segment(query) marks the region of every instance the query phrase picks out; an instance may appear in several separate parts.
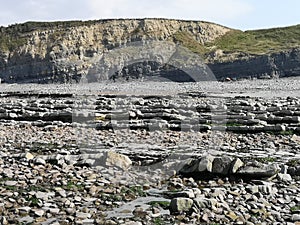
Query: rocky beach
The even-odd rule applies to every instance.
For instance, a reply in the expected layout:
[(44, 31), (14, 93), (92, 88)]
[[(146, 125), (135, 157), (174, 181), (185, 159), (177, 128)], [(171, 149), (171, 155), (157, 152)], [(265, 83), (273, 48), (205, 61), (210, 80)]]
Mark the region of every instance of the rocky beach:
[(87, 84), (0, 84), (0, 202), (1, 224), (41, 224), (45, 225), (68, 224), (125, 224), (129, 225), (154, 224), (300, 224), (300, 98), (300, 79), (296, 77), (266, 80), (244, 80), (232, 82), (205, 81), (194, 83), (154, 82), (107, 82)]

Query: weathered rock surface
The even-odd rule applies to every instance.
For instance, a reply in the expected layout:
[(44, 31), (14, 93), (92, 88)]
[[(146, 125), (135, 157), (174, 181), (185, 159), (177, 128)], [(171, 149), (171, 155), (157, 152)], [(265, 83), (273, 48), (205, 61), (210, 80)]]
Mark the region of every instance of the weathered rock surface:
[(219, 80), (223, 80), (228, 77), (233, 79), (248, 78), (261, 78), (268, 79), (281, 77), (294, 76), (298, 76), (300, 73), (300, 69), (299, 65), (300, 59), (300, 48), (296, 48), (284, 52), (274, 53), (269, 55), (257, 56), (250, 56), (247, 58), (241, 59), (237, 59), (232, 61), (226, 62), (217, 62), (209, 64), (209, 66)]
[(172, 200), (170, 204), (170, 208), (171, 212), (180, 212), (189, 211), (191, 208), (193, 204), (193, 200), (192, 200), (188, 198), (176, 198), (172, 199)]
[[(114, 19), (110, 20), (62, 22), (54, 23), (35, 23), (31, 22), (0, 29), (2, 43), (0, 51), (0, 80), (9, 83), (35, 82), (42, 83), (75, 83), (86, 80), (93, 81), (105, 80), (109, 78), (104, 70), (114, 70), (115, 65), (121, 67), (117, 70), (127, 76), (128, 72), (136, 78), (143, 74), (149, 74), (149, 67), (156, 67), (160, 60), (155, 60), (143, 68), (144, 59), (137, 62), (138, 69), (134, 70), (130, 69), (131, 65), (123, 66), (124, 62), (118, 61), (119, 56), (110, 58), (103, 55), (113, 49), (123, 47), (135, 43), (144, 43), (152, 41), (163, 41), (178, 42), (178, 36), (188, 40), (188, 45), (202, 45), (213, 41), (233, 29), (207, 22), (193, 21), (184, 21), (168, 19)], [(255, 55), (237, 52), (243, 56), (236, 56), (236, 52), (221, 53), (231, 60), (224, 62), (220, 57), (207, 60), (217, 80), (245, 78), (269, 78), (291, 76), (298, 76), (300, 71), (299, 64), (300, 58), (299, 47), (293, 48), (271, 54)], [(170, 76), (163, 72), (159, 74), (165, 76), (168, 80), (179, 76), (180, 72), (175, 69)], [(86, 79), (86, 74), (95, 73), (92, 79)], [(174, 78), (179, 81), (194, 81), (188, 78), (180, 79)], [(141, 52), (135, 52), (130, 55), (135, 55)], [(123, 55), (129, 55), (127, 50)], [(161, 50), (155, 50), (158, 54)], [(168, 47), (164, 47), (166, 52)], [(97, 65), (100, 61), (101, 66)]]
[[(0, 224), (155, 224), (159, 223), (176, 224), (297, 224), (299, 219), (300, 195), (300, 183), (299, 98), (294, 91), (288, 92), (289, 97), (281, 96), (282, 92), (274, 91), (272, 96), (263, 98), (257, 92), (255, 97), (247, 97), (247, 93), (237, 97), (229, 95), (220, 102), (217, 101), (216, 92), (219, 83), (208, 84), (215, 95), (205, 95), (198, 91), (205, 89), (205, 84), (193, 84), (178, 86), (161, 84), (164, 90), (171, 91), (166, 95), (158, 95), (156, 84), (151, 85), (150, 94), (143, 88), (135, 86), (133, 95), (128, 94), (117, 85), (79, 92), (85, 95), (85, 106), (92, 115), (83, 114), (70, 122), (59, 120), (64, 116), (48, 119), (41, 117), (39, 121), (31, 119), (38, 110), (59, 115), (66, 110), (75, 114), (82, 111), (78, 108), (71, 108), (76, 98), (69, 94), (43, 94), (44, 90), (55, 93), (60, 87), (45, 89), (49, 86), (33, 86), (34, 90), (26, 94), (12, 91), (18, 88), (13, 85), (2, 85), (10, 90), (0, 94), (0, 111), (11, 116), (0, 119)], [(210, 175), (208, 179), (200, 176), (193, 178), (193, 173), (203, 173), (200, 175)], [(187, 173), (183, 176), (178, 174), (180, 168), (185, 168)], [(286, 87), (293, 88), (293, 81), (288, 80)], [(32, 111), (31, 116), (23, 117), (22, 113)], [(176, 87), (180, 95), (171, 95)], [(237, 126), (236, 130), (226, 129)], [(139, 96), (136, 90), (142, 90)], [(111, 122), (110, 128), (105, 126)], [(184, 167), (186, 161), (191, 162)], [(41, 88), (40, 95), (36, 92)], [(202, 125), (207, 129), (200, 129)]]
[[(6, 82), (40, 82), (44, 83), (57, 82), (78, 82), (82, 76), (86, 75), (93, 64), (99, 62), (102, 58), (104, 53), (113, 48), (120, 47), (133, 42), (141, 41), (145, 39), (152, 40), (172, 40), (174, 35), (178, 32), (185, 32), (189, 34), (191, 38), (200, 43), (206, 43), (213, 40), (232, 29), (212, 23), (192, 21), (183, 21), (164, 19), (123, 19), (117, 20), (114, 19), (110, 20), (105, 20), (86, 22), (63, 23), (55, 25), (34, 23), (13, 26), (6, 28), (2, 28), (0, 32), (4, 35), (14, 31), (20, 40), (21, 44), (12, 49), (6, 48), (1, 49), (0, 54), (0, 78)], [(114, 62), (106, 62), (110, 64)]]

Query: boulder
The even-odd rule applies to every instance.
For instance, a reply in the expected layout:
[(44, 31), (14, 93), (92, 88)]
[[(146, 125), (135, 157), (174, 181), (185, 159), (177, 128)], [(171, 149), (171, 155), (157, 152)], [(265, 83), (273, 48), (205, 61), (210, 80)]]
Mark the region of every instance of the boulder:
[(192, 208), (193, 202), (193, 200), (188, 198), (179, 197), (177, 198), (172, 199), (170, 205), (170, 209), (171, 213), (187, 212), (188, 211)]
[(128, 156), (117, 153), (112, 151), (108, 151), (106, 154), (105, 161), (105, 165), (108, 166), (112, 166), (117, 167), (124, 170), (130, 169), (129, 168), (132, 164), (132, 162)]
[[(230, 177), (234, 179), (239, 178), (246, 179), (257, 179), (274, 177), (276, 175), (282, 170), (277, 164), (264, 164), (254, 160), (246, 163), (246, 164), (239, 158), (234, 159), (226, 155), (216, 157), (211, 155), (207, 155), (197, 159), (189, 159), (185, 165), (178, 171), (185, 176), (195, 177), (198, 179), (209, 179), (218, 176), (226, 176)], [(289, 180), (289, 176), (281, 176), (281, 178), (287, 181)], [(294, 169), (293, 174), (295, 174), (296, 169)]]
[(209, 171), (207, 172), (212, 172), (213, 163), (214, 159), (214, 157), (210, 155), (209, 155), (202, 157), (199, 163), (198, 168), (198, 172)]
[(254, 163), (250, 163), (239, 169), (236, 174), (244, 178), (259, 179), (263, 178), (267, 178), (271, 177), (275, 175), (280, 171), (280, 167), (276, 164), (270, 164), (266, 165), (261, 163), (256, 162)]
[(218, 157), (213, 160), (212, 167), (212, 171), (210, 172), (217, 174), (224, 175), (228, 175), (230, 171), (232, 160), (233, 159), (227, 156), (221, 156), (223, 157)]
[(179, 172), (183, 174), (201, 173), (204, 172), (212, 172), (212, 169), (214, 157), (210, 155), (208, 155), (198, 159), (189, 159), (185, 165), (181, 168)]
[(278, 173), (277, 176), (278, 180), (286, 182), (288, 182), (292, 181), (292, 178), (290, 174), (288, 174)]
[(244, 164), (244, 162), (243, 162), (238, 158), (237, 158), (232, 162), (231, 166), (232, 165), (230, 173), (236, 173), (240, 167), (241, 168)]

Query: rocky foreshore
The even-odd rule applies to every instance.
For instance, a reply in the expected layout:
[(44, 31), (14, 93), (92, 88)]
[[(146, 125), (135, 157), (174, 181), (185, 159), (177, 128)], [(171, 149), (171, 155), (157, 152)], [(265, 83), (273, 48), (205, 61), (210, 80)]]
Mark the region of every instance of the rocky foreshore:
[[(163, 83), (159, 84), (134, 83), (136, 90), (127, 89), (133, 85), (109, 84), (86, 88), (80, 87), (23, 86), (23, 88), (12, 86), (3, 86), (0, 102), (0, 200), (1, 224), (148, 224), (300, 224), (300, 153), (300, 99), (297, 95), (298, 80), (283, 80), (280, 86), (276, 87), (266, 81), (253, 82), (186, 84)], [(238, 86), (235, 91), (227, 91), (233, 86)], [(260, 88), (269, 86), (270, 90)], [(266, 95), (260, 95), (264, 89)]]

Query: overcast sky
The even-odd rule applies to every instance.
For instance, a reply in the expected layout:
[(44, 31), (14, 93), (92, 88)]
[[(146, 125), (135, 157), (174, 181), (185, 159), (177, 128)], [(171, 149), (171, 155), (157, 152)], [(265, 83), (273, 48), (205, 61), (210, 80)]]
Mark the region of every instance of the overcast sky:
[(6, 26), (12, 24), (30, 21), (46, 21), (69, 20), (85, 20), (96, 19), (119, 18), (154, 18), (152, 17), (198, 20), (210, 21), (234, 28), (243, 29), (243, 30), (273, 27), (300, 24), (300, 0), (0, 0), (1, 5), (0, 12), (0, 26)]

